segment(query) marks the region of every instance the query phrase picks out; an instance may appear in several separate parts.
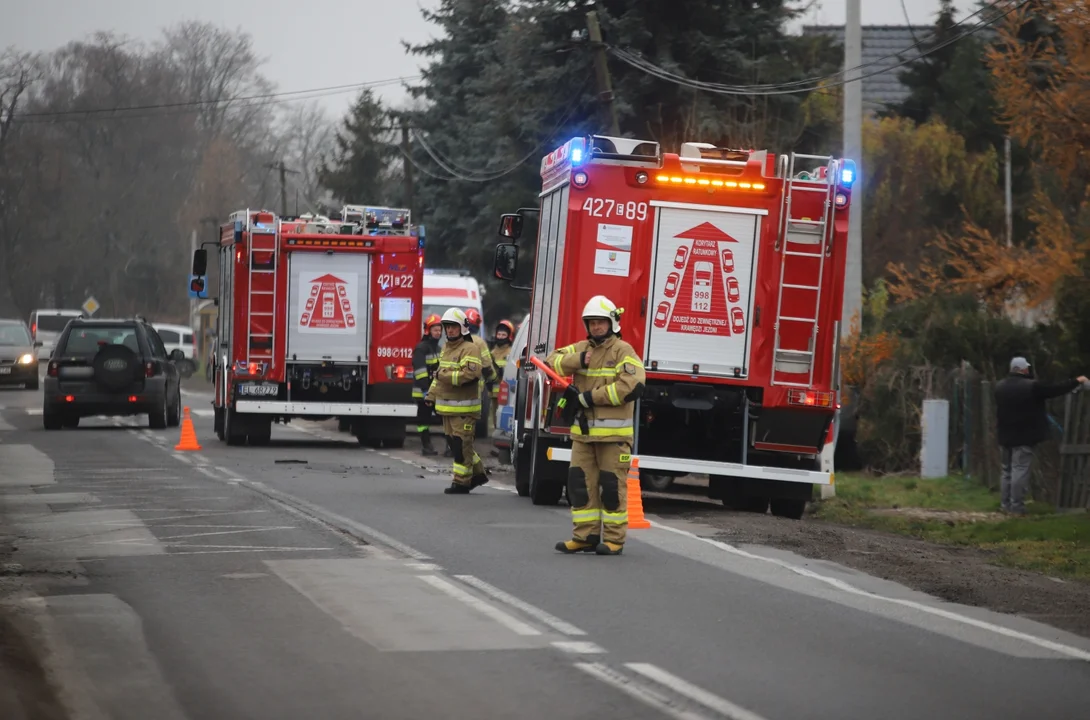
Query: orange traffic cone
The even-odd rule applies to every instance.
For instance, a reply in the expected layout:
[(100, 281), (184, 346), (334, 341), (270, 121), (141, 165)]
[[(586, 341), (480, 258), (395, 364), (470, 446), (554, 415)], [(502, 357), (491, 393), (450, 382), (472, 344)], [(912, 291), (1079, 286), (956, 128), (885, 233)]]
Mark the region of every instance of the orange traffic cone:
[(194, 451), (202, 449), (198, 442), (193, 424), (191, 418), (189, 407), (184, 407), (180, 438), (179, 442), (174, 449), (180, 451)]
[(627, 477), (627, 497), (628, 529), (646, 529), (651, 527), (650, 522), (644, 517), (638, 465), (638, 457), (632, 457)]

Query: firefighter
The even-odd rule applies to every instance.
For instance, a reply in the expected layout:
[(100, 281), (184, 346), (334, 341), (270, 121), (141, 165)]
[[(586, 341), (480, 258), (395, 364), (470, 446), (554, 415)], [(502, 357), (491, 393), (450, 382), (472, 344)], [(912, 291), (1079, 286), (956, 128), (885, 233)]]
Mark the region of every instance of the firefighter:
[(417, 430), (421, 443), (421, 454), (425, 456), (437, 455), (437, 451), (432, 447), (430, 428), (433, 412), (432, 408), (424, 402), (425, 395), (438, 368), (440, 354), (439, 343), (443, 330), (440, 316), (432, 314), (425, 320), (423, 336), (413, 351), (413, 397), (417, 404)]
[(498, 323), (494, 332), (494, 338), (490, 348), (490, 354), (496, 370), (497, 380), (493, 385), (491, 392), (491, 412), (492, 426), (496, 426), (498, 406), (499, 383), (503, 382), (503, 378), (515, 331), (513, 324), (505, 319)]
[(447, 494), (465, 494), (489, 481), (481, 459), (474, 450), (475, 428), (481, 414), (480, 383), (483, 367), (477, 346), (471, 338), (464, 311), (450, 307), (440, 319), (447, 339), (442, 351), (438, 370), (425, 397), (425, 402), (434, 406), (436, 411), (443, 419), (445, 433), (453, 454), (453, 480), (451, 486), (443, 490)]
[(483, 396), (485, 392), (492, 393), (496, 387), (496, 378), (497, 374), (491, 353), (486, 342), (479, 336), (482, 320), (480, 313), (474, 308), (468, 308), (464, 311), (472, 342), (477, 346), (484, 368), (479, 385), (483, 403)]
[(556, 550), (564, 553), (595, 552), (600, 555), (618, 555), (622, 552), (627, 530), (627, 476), (634, 433), (634, 401), (642, 395), (646, 379), (643, 364), (631, 346), (621, 339), (619, 319), (623, 311), (605, 296), (598, 295), (587, 301), (582, 314), (588, 334), (587, 339), (555, 351), (544, 361), (561, 376), (574, 376), (561, 401), (563, 422), (570, 425), (572, 447), (567, 489), (574, 529), (571, 540), (557, 543)]

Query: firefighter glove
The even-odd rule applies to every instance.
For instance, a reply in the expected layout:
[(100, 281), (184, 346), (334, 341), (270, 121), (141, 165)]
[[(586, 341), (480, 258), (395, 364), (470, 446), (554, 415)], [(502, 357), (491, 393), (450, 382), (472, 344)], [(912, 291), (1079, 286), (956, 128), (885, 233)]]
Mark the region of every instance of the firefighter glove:
[(579, 394), (579, 401), (581, 405), (585, 408), (590, 408), (593, 404), (593, 400), (592, 391), (587, 391)]
[(562, 423), (569, 425), (574, 421), (576, 413), (581, 408), (580, 399), (580, 395), (574, 387), (570, 385), (564, 390), (563, 395), (559, 401), (557, 406), (561, 411), (560, 415)]

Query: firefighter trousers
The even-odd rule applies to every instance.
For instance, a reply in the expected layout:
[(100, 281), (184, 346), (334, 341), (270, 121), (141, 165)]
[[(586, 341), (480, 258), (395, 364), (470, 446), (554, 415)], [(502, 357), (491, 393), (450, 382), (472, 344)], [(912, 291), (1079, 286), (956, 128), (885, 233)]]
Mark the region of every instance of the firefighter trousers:
[(453, 455), (453, 482), (462, 485), (471, 486), (472, 477), (485, 474), (485, 470), (481, 459), (474, 449), (474, 444), (477, 418), (472, 416), (451, 416), (443, 415), (443, 421), (445, 434)]
[(573, 539), (584, 543), (592, 536), (600, 537), (602, 541), (620, 545), (625, 542), (628, 518), (627, 511), (627, 474), (630, 463), (631, 444), (624, 442), (590, 442), (574, 440), (572, 446), (567, 488), (573, 523)]

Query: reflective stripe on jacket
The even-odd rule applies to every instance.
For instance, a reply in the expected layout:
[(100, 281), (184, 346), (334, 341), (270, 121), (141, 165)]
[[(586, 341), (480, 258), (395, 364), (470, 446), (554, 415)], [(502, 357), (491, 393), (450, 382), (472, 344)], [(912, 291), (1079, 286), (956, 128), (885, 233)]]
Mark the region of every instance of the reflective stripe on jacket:
[(476, 346), (473, 342), (460, 338), (452, 341), (448, 339), (442, 350), (437, 371), (428, 391), (425, 399), (434, 402), (436, 412), (441, 415), (463, 415), (480, 417), (481, 410), (480, 389), (479, 385), (483, 366)]
[[(545, 362), (560, 375), (573, 377), (573, 385), (580, 393), (591, 392), (591, 407), (579, 411), (587, 420), (586, 434), (578, 420), (570, 428), (572, 440), (608, 442), (632, 441), (634, 434), (634, 403), (642, 394), (646, 380), (643, 362), (629, 344), (613, 334), (600, 344), (586, 340), (558, 349), (548, 356)], [(590, 364), (583, 365), (584, 353), (591, 350)]]
[(412, 358), (413, 368), (413, 384), (412, 397), (419, 400), (423, 399), (437, 370), (440, 356), (439, 343), (429, 335), (425, 335), (414, 349)]

